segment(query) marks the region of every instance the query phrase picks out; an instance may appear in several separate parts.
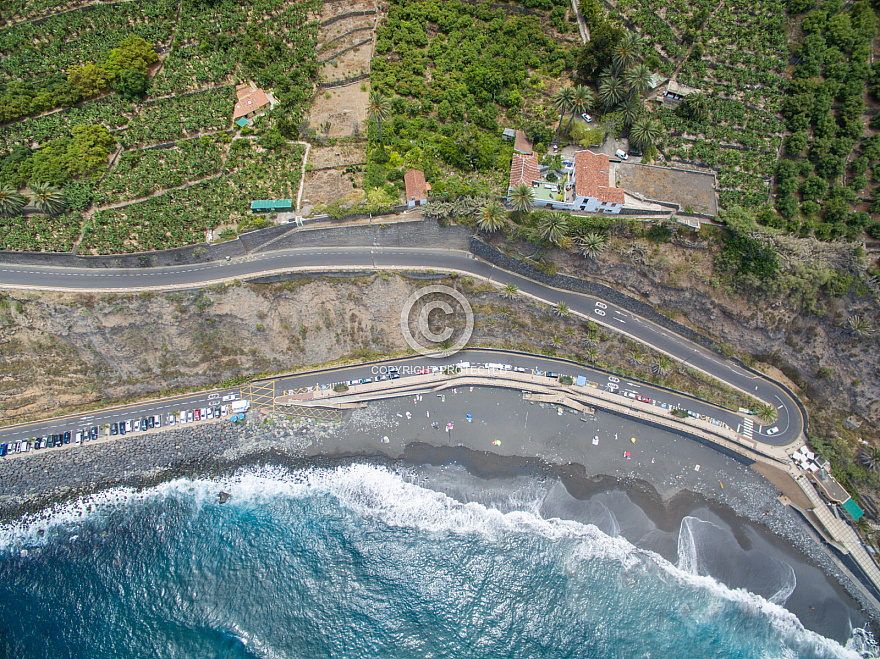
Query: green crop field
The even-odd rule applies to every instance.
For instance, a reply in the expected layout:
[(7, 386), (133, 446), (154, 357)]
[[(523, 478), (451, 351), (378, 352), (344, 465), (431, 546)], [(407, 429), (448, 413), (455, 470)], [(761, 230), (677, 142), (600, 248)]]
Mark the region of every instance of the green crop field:
[[(246, 3), (224, 0), (208, 3), (147, 0), (140, 2), (70, 2), (63, 6), (44, 0), (12, 0), (0, 8), (0, 184), (28, 194), (31, 187), (41, 183), (59, 188), (67, 207), (60, 215), (27, 212), (23, 217), (0, 217), (0, 245), (3, 249), (65, 251), (80, 243), (83, 251), (126, 251), (158, 249), (202, 241), (209, 226), (235, 227), (238, 221), (252, 222), (247, 212), (252, 196), (296, 196), (304, 149), (291, 143), (296, 139), (317, 70), (315, 54), (319, 0), (256, 0)], [(243, 131), (248, 140), (232, 139), (238, 128), (231, 123), (237, 83), (251, 81), (273, 95), (275, 106)]]

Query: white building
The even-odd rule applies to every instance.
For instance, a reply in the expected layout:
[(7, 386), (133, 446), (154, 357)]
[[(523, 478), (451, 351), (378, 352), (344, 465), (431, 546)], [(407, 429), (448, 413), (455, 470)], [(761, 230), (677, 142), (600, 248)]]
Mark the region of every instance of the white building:
[(569, 170), (569, 180), (573, 195), (570, 208), (577, 211), (618, 214), (625, 202), (623, 189), (615, 187), (611, 179), (611, 171), (609, 157), (603, 154), (597, 154), (587, 150), (575, 153), (573, 169)]
[(546, 181), (546, 174), (550, 169), (540, 167), (537, 157), (533, 154), (525, 155), (513, 153), (508, 193), (518, 184), (528, 184), (532, 189), (534, 198), (533, 206), (537, 208), (545, 207), (561, 210), (617, 214), (624, 205), (624, 191), (612, 185), (610, 162), (608, 156), (585, 150), (576, 153), (573, 162), (563, 162), (563, 171), (558, 172), (559, 181)]

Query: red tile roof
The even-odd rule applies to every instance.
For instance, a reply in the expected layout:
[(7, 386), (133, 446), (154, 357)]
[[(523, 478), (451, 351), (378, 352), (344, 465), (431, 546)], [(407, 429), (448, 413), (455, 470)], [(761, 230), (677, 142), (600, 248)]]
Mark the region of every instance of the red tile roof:
[(426, 183), (423, 171), (417, 170), (410, 170), (405, 173), (404, 177), (406, 192), (406, 200), (409, 201), (415, 200), (416, 201), (427, 199), (427, 191), (430, 190), (430, 185)]
[(610, 186), (610, 168), (608, 156), (585, 150), (575, 153), (575, 192), (578, 196), (598, 199), (605, 202), (620, 204), (624, 204), (624, 193), (622, 189)]
[(270, 103), (268, 98), (262, 89), (253, 89), (248, 86), (237, 90), (238, 101), (234, 107), (233, 120), (249, 114)]
[(509, 188), (513, 188), (517, 185), (524, 183), (530, 185), (535, 181), (540, 181), (540, 173), (538, 159), (534, 154), (525, 155), (514, 152), (512, 159), (509, 184)]
[(523, 154), (530, 154), (533, 152), (533, 148), (524, 131), (520, 130), (517, 130), (515, 135), (514, 150)]

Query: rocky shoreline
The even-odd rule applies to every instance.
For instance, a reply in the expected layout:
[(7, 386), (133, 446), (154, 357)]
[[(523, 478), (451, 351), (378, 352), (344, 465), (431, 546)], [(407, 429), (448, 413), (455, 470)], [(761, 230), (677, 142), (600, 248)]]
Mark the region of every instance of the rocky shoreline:
[(577, 499), (622, 486), (639, 505), (654, 510), (659, 525), (665, 517), (671, 524), (703, 503), (733, 512), (730, 516), (757, 522), (792, 545), (843, 586), (874, 622), (880, 617), (829, 556), (817, 544), (794, 511), (779, 504), (777, 489), (739, 464), (748, 477), (721, 490), (700, 487), (700, 482), (676, 482), (678, 489), (673, 494), (668, 482), (658, 482), (657, 474), (633, 470), (622, 474), (597, 463), (585, 465), (547, 455), (538, 448), (532, 456), (520, 452), (506, 455), (473, 448), (465, 442), (443, 445), (448, 439), (443, 432), (434, 441), (426, 442), (419, 437), (400, 444), (380, 444), (362, 439), (383, 431), (394, 408), (385, 403), (358, 410), (346, 421), (333, 423), (254, 414), (242, 425), (218, 422), (166, 430), (0, 461), (0, 522), (13, 526), (50, 517), (56, 506), (83, 496), (117, 487), (145, 488), (179, 477), (216, 477), (253, 464), (275, 464), (289, 468), (330, 467), (362, 460), (391, 467), (456, 464), (483, 478), (507, 477), (513, 474), (559, 479)]

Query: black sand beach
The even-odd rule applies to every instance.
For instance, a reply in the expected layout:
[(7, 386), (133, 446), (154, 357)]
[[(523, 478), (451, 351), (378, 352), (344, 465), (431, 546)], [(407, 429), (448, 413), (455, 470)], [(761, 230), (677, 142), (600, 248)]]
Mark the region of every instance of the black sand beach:
[(760, 592), (762, 583), (785, 582), (783, 562), (791, 566), (798, 584), (785, 604), (810, 629), (845, 643), (851, 628), (866, 624), (857, 603), (838, 585), (846, 579), (812, 538), (795, 512), (777, 502), (778, 490), (747, 466), (683, 436), (644, 426), (601, 410), (593, 417), (523, 400), (520, 392), (490, 388), (467, 389), (429, 396), (400, 398), (372, 403), (339, 423), (293, 420), (280, 415), (270, 419), (252, 413), (246, 424), (236, 427), (227, 422), (191, 426), (0, 461), (0, 517), (13, 524), (23, 516), (48, 516), (51, 504), (114, 486), (142, 487), (180, 476), (202, 476), (223, 473), (251, 464), (275, 463), (292, 469), (343, 464), (364, 459), (402, 470), (421, 484), (464, 501), (474, 501), (500, 508), (530, 507), (544, 516), (595, 524), (601, 529), (678, 563), (679, 534), (685, 517), (698, 534), (700, 570), (729, 584)]

